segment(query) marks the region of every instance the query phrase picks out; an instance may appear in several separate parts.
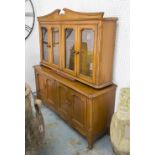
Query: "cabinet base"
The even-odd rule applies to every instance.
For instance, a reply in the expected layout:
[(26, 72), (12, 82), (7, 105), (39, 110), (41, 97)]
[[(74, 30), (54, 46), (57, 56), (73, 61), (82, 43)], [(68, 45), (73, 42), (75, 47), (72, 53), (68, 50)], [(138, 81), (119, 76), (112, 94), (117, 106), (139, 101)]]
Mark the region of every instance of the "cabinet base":
[(67, 80), (53, 72), (52, 72), (45, 68), (40, 66), (35, 66), (35, 70), (37, 97), (44, 101), (48, 107), (60, 116), (63, 120), (87, 139), (88, 143), (88, 149), (92, 149), (95, 141), (100, 137), (104, 135), (107, 131), (107, 129), (110, 125), (111, 118), (114, 111), (116, 85), (112, 84), (112, 85), (102, 89), (98, 90), (95, 89), (80, 83), (81, 82)]

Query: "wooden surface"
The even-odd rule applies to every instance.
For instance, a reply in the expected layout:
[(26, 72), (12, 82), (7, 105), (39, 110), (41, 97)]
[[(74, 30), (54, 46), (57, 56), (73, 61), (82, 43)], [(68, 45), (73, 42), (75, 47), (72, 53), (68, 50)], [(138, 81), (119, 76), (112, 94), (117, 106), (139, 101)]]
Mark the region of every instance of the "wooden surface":
[[(36, 83), (37, 97), (43, 100), (45, 104), (62, 117), (66, 122), (80, 133), (88, 139), (88, 147), (92, 148), (95, 140), (106, 133), (109, 129), (111, 119), (114, 109), (116, 85), (112, 84), (112, 71), (115, 40), (117, 18), (112, 17), (108, 18), (103, 17), (104, 12), (90, 13), (77, 12), (65, 8), (63, 15), (59, 9), (58, 9), (47, 15), (38, 18), (39, 23), (40, 45), (40, 65), (34, 66)], [(66, 36), (65, 32), (66, 28), (72, 28), (75, 33), (73, 45), (70, 50), (72, 57), (69, 62), (74, 66), (73, 72), (66, 67)], [(52, 35), (51, 28), (59, 28), (59, 63), (57, 66), (53, 62)], [(81, 33), (84, 29), (92, 31), (94, 38), (87, 36), (87, 40), (93, 39), (92, 47), (90, 51), (88, 50), (87, 45), (83, 45)], [(43, 39), (42, 34), (42, 26), (47, 28), (47, 36), (48, 58), (46, 62), (43, 58), (44, 53), (42, 42)], [(92, 64), (88, 68), (86, 56), (88, 56)], [(89, 68), (89, 75), (81, 73), (80, 66), (82, 66), (83, 71), (86, 73)], [(93, 53), (90, 58), (88, 51)], [(81, 62), (81, 55), (83, 55), (83, 58)]]
[(63, 12), (62, 14), (60, 9), (56, 9), (56, 10), (52, 12), (47, 15), (39, 17), (38, 18), (39, 21), (53, 21), (57, 20), (55, 21), (71, 20), (87, 20), (91, 19), (89, 20), (96, 19), (103, 19), (103, 14), (105, 13), (101, 12), (95, 13), (90, 13), (78, 12), (70, 10), (70, 9), (65, 8), (63, 9), (64, 13)]
[(98, 60), (99, 58), (99, 66), (98, 64), (99, 69), (98, 73), (99, 73), (98, 83), (99, 85), (105, 83), (110, 82), (112, 81), (113, 63), (114, 52), (115, 42), (116, 26), (116, 22), (111, 21), (107, 21), (100, 24), (103, 25), (101, 29), (101, 40), (100, 44), (101, 44), (100, 54)]
[[(112, 79), (113, 59), (115, 43), (116, 27), (117, 18), (113, 17), (105, 18), (103, 16), (104, 12), (90, 13), (86, 13), (73, 11), (65, 8), (64, 10), (64, 14), (60, 13), (61, 11), (58, 9), (47, 15), (38, 18), (39, 24), (40, 42), (40, 46), (41, 64), (45, 66), (55, 70), (62, 74), (66, 75), (70, 78), (75, 79), (92, 87), (97, 88), (102, 88), (112, 84)], [(85, 61), (80, 61), (79, 57), (81, 49), (81, 38), (80, 34), (82, 29), (89, 29), (93, 30), (94, 34), (94, 38), (92, 62), (92, 77), (90, 77), (80, 74), (80, 63), (85, 63)], [(74, 63), (74, 70), (72, 71), (65, 67), (65, 34), (65, 28), (73, 28), (75, 32), (75, 41), (74, 45), (75, 49), (74, 58), (75, 62)], [(59, 48), (59, 61), (60, 61), (59, 65), (54, 65), (52, 61), (53, 55), (51, 44), (52, 44), (52, 35), (50, 30), (55, 27), (59, 28), (60, 33), (59, 38), (60, 45)], [(43, 60), (42, 36), (41, 30), (42, 27), (47, 27), (48, 31), (48, 61)]]
[(107, 85), (106, 89), (95, 89), (87, 85), (83, 84), (80, 82), (76, 81), (72, 81), (68, 79), (61, 76), (60, 76), (53, 71), (48, 68), (43, 66), (37, 65), (38, 66), (34, 66), (35, 70), (36, 71), (43, 74), (44, 75), (46, 75), (48, 77), (58, 81), (59, 82), (69, 87), (86, 96), (90, 98), (95, 97), (101, 94), (106, 92), (106, 90), (111, 89), (114, 87), (115, 87), (117, 86), (113, 84), (113, 87), (108, 87)]
[(99, 137), (104, 135), (108, 131), (112, 115), (114, 111), (115, 95), (116, 85), (112, 85), (102, 89), (98, 90), (76, 81), (72, 81), (64, 78), (53, 72), (49, 69), (42, 66), (34, 66), (35, 71), (36, 83), (37, 97), (43, 100), (46, 105), (55, 111), (59, 115), (71, 126), (84, 136), (87, 138), (89, 148), (92, 148), (95, 140)]

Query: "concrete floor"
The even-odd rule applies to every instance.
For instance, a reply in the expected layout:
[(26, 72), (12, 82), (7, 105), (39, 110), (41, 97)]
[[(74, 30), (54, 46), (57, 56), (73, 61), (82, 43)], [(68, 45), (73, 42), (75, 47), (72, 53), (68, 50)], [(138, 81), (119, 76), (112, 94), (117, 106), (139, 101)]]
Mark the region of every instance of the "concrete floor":
[(44, 105), (41, 110), (42, 110), (43, 115), (45, 123), (45, 128), (46, 132), (45, 137), (45, 141), (43, 147), (39, 150), (38, 155), (115, 155), (112, 150), (110, 139), (108, 135), (107, 135), (100, 139), (94, 144), (94, 148), (92, 150), (88, 150), (87, 147), (87, 143), (86, 139), (81, 136), (80, 134), (70, 127), (59, 117), (53, 112), (46, 107)]

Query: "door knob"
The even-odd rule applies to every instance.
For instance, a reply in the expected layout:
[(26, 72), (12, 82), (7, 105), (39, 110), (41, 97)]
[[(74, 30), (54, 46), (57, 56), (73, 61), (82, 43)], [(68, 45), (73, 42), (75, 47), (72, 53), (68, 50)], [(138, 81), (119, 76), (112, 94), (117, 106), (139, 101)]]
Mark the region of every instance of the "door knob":
[(52, 47), (50, 46), (52, 45), (47, 45), (48, 48)]
[(79, 54), (81, 52), (74, 50), (75, 55), (76, 54)]
[(81, 52), (77, 51), (76, 50), (76, 54), (79, 54)]

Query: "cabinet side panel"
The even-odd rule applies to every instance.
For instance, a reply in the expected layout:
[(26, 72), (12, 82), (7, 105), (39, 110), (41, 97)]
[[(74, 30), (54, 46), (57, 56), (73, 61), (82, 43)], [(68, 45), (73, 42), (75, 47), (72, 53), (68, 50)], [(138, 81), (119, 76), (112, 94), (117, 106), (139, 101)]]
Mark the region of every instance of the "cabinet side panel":
[(100, 59), (99, 63), (100, 61), (99, 68), (99, 84), (103, 84), (108, 82), (112, 82), (112, 74), (113, 62), (114, 48), (115, 44), (116, 28), (116, 21), (103, 21), (102, 42), (102, 47), (101, 47), (102, 49), (100, 55)]
[(38, 84), (37, 73), (36, 69), (34, 67), (35, 79), (36, 91), (37, 98), (39, 98), (38, 95), (39, 88)]
[(36, 86), (37, 94), (37, 98), (44, 100), (46, 99), (46, 80), (45, 76), (37, 72), (36, 72), (35, 76), (36, 80)]
[(115, 88), (111, 90), (110, 91), (103, 94), (93, 99), (93, 131), (94, 137), (96, 137), (100, 136), (106, 132), (109, 127), (112, 115), (114, 111), (115, 97)]

